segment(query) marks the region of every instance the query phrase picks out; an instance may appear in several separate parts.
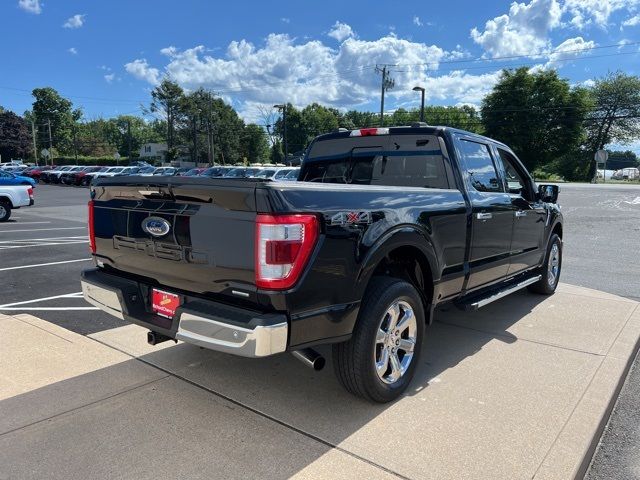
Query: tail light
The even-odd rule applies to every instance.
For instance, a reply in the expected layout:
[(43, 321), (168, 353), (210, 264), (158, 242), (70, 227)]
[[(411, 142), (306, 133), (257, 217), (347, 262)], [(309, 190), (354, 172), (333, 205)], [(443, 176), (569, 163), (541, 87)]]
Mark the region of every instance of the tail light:
[(34, 191), (32, 187), (28, 187), (27, 192), (30, 200), (33, 200), (34, 198)]
[(94, 201), (90, 200), (88, 203), (88, 226), (89, 242), (91, 253), (96, 254), (95, 232), (94, 227)]
[(255, 268), (256, 286), (263, 289), (280, 290), (291, 288), (299, 279), (307, 263), (317, 241), (319, 233), (318, 220), (316, 216), (303, 214), (277, 216), (258, 214), (256, 222)]

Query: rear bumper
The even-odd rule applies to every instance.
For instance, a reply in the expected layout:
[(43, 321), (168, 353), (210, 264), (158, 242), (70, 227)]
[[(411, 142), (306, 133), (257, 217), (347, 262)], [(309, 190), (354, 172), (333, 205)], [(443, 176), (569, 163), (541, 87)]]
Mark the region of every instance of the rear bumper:
[(108, 274), (96, 269), (83, 271), (81, 281), (84, 298), (91, 304), (116, 317), (139, 325), (172, 338), (213, 350), (246, 357), (263, 357), (287, 351), (288, 331), (288, 324), (286, 316), (282, 314), (263, 314), (222, 304), (183, 295), (183, 305), (179, 307), (173, 320), (158, 316), (151, 311), (148, 300), (151, 287), (132, 280)]

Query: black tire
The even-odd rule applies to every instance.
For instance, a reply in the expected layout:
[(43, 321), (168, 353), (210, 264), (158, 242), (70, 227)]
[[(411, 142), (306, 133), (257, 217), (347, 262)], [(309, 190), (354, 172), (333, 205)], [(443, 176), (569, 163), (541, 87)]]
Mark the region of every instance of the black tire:
[(85, 177), (83, 177), (80, 183), (82, 185), (80, 186), (84, 186), (88, 187), (89, 186), (91, 182), (91, 178)]
[(8, 221), (11, 215), (11, 204), (10, 204), (6, 202), (1, 202), (0, 200), (0, 222), (4, 222)]
[[(333, 345), (332, 355), (335, 374), (340, 382), (349, 392), (372, 402), (383, 403), (389, 402), (399, 397), (409, 385), (419, 362), (425, 327), (425, 317), (423, 303), (417, 290), (409, 283), (401, 279), (386, 277), (373, 277), (364, 296), (352, 337), (349, 341)], [(392, 383), (386, 383), (376, 371), (376, 357), (382, 349), (388, 348), (387, 344), (375, 342), (378, 331), (385, 324), (390, 307), (397, 302), (407, 304), (413, 311), (415, 319), (415, 344), (412, 356), (403, 374)], [(390, 372), (392, 362), (389, 359), (387, 372)], [(393, 340), (390, 336), (383, 341)], [(398, 359), (402, 349), (398, 349)]]
[[(552, 295), (555, 291), (559, 282), (562, 265), (562, 242), (560, 238), (557, 234), (552, 234), (548, 242), (543, 264), (539, 271), (542, 277), (539, 281), (533, 284), (528, 287), (531, 292), (547, 295)], [(554, 275), (550, 275), (550, 271), (553, 271)]]

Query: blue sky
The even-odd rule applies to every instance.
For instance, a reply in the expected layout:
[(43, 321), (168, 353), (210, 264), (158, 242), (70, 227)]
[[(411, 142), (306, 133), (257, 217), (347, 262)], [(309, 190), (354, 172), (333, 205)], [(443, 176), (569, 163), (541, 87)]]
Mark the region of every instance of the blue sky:
[(0, 45), (0, 105), (20, 113), (31, 107), (30, 90), (36, 87), (52, 86), (83, 109), (86, 118), (139, 112), (139, 105), (148, 103), (150, 88), (168, 74), (189, 90), (201, 86), (218, 93), (234, 105), (246, 120), (258, 120), (260, 107), (288, 101), (300, 106), (316, 101), (336, 108), (378, 109), (380, 76), (375, 72), (375, 64), (390, 63), (397, 86), (389, 93), (387, 107), (415, 106), (419, 96), (410, 89), (417, 84), (426, 86), (428, 103), (450, 105), (465, 103), (477, 104), (495, 82), (502, 66), (529, 65), (536, 68), (556, 68), (574, 84), (586, 82), (617, 69), (639, 75), (640, 0), (531, 0), (520, 3), (492, 0), (450, 0), (437, 9), (432, 2), (375, 1), (363, 2), (332, 1), (232, 2), (145, 0), (88, 1), (84, 0), (4, 0), (0, 9), (3, 41)]

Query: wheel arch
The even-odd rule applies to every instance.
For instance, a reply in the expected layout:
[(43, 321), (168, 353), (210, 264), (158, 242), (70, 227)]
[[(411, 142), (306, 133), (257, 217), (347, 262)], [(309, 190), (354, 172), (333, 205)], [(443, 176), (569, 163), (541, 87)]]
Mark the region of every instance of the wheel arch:
[(371, 281), (374, 276), (390, 276), (404, 279), (413, 285), (419, 293), (423, 301), (427, 323), (432, 323), (432, 313), (434, 285), (437, 280), (438, 264), (436, 254), (430, 239), (420, 232), (413, 228), (408, 227), (395, 230), (382, 237), (369, 251), (358, 276), (356, 288), (359, 299), (363, 296)]
[(0, 194), (0, 203), (4, 203), (8, 204), (11, 208), (14, 208), (12, 200), (10, 196), (2, 194)]

